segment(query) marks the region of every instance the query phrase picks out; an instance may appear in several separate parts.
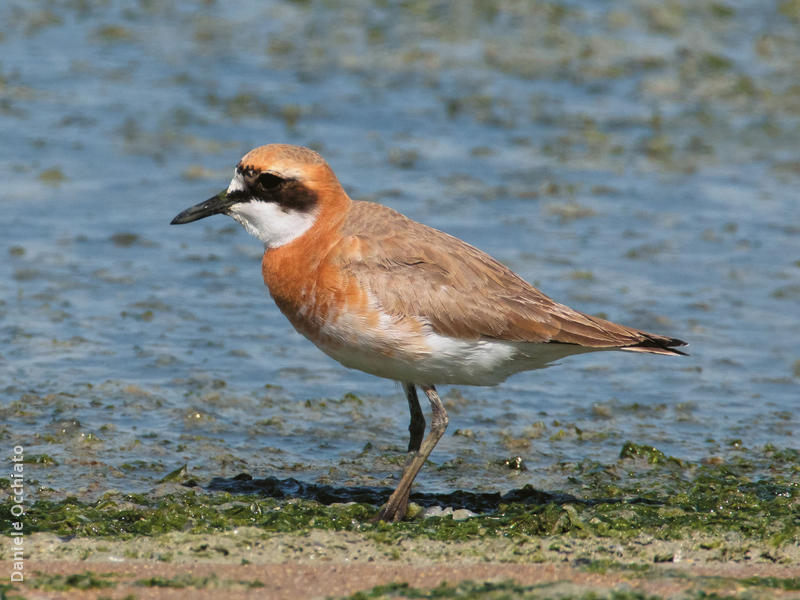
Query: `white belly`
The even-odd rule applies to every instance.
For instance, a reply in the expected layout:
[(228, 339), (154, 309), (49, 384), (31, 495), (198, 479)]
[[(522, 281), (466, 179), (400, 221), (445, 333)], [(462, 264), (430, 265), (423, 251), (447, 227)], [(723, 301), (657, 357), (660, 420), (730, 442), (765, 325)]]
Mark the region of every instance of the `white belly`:
[(503, 381), (513, 374), (521, 371), (543, 368), (568, 355), (591, 351), (580, 346), (563, 344), (511, 342), (496, 340), (461, 340), (429, 332), (424, 339), (426, 349), (417, 346), (411, 351), (404, 350), (402, 340), (395, 340), (395, 345), (387, 353), (385, 341), (377, 345), (371, 343), (328, 346), (318, 344), (323, 351), (347, 367), (361, 370), (374, 375), (400, 381), (421, 384), (495, 385)]

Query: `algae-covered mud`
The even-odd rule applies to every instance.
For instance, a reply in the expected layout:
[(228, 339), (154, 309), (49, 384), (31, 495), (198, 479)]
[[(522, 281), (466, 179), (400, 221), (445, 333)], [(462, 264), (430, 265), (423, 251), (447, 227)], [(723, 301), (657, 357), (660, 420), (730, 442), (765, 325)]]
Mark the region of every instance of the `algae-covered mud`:
[[(20, 456), (27, 568), (53, 574), (36, 588), (2, 586), (0, 594), (146, 596), (160, 590), (191, 588), (212, 598), (223, 580), (231, 595), (256, 593), (257, 571), (232, 572), (205, 583), (175, 566), (185, 560), (250, 560), (233, 542), (236, 530), (264, 534), (262, 563), (301, 560), (289, 547), (313, 554), (357, 545), (367, 560), (417, 564), (408, 544), (439, 544), (421, 555), (445, 556), (454, 569), (462, 548), (470, 560), (564, 566), (576, 582), (601, 563), (618, 578), (648, 579), (629, 565), (646, 565), (674, 584), (664, 569), (711, 564), (791, 570), (796, 565), (800, 341), (800, 5), (794, 0), (442, 2), (162, 2), (7, 0), (0, 4), (0, 208), (0, 453), (4, 508), (12, 510), (12, 461)], [(223, 216), (180, 229), (167, 225), (176, 213), (224, 188), (237, 160), (251, 147), (272, 141), (308, 145), (323, 153), (353, 197), (381, 202), (486, 250), (556, 299), (583, 311), (686, 340), (692, 356), (680, 359), (612, 353), (577, 356), (546, 370), (521, 374), (494, 388), (442, 388), (451, 426), (415, 483), (418, 515), (410, 522), (386, 528), (366, 522), (397, 480), (407, 443), (408, 410), (398, 385), (339, 367), (294, 332), (272, 304), (260, 280), (259, 243)], [(473, 571), (452, 577), (443, 597), (581, 596), (592, 588), (531, 590), (535, 576)], [(795, 594), (793, 573), (764, 571), (720, 575), (727, 583), (680, 586), (683, 591), (762, 597)], [(405, 580), (382, 577), (362, 586), (321, 588), (320, 596), (422, 597), (442, 581), (409, 572)], [(120, 571), (48, 567), (47, 561), (84, 558), (169, 567), (106, 586)], [(640, 593), (669, 597), (671, 590), (644, 586)], [(361, 561), (344, 551), (330, 560)]]
[[(526, 487), (506, 494), (416, 494), (412, 520), (397, 524), (371, 523), (376, 504), (334, 501), (353, 492), (380, 502), (390, 490), (299, 485), (295, 482), (257, 481), (242, 473), (227, 484), (248, 483), (253, 494), (207, 491), (222, 485), (190, 479), (180, 470), (148, 494), (107, 493), (94, 502), (74, 498), (35, 501), (25, 511), (26, 548), (32, 558), (28, 582), (36, 591), (83, 594), (90, 590), (134, 595), (166, 588), (213, 594), (223, 590), (246, 597), (299, 597), (328, 597), (356, 593), (352, 598), (496, 598), (597, 598), (598, 589), (614, 598), (706, 597), (710, 594), (747, 591), (742, 597), (798, 597), (800, 587), (800, 452), (746, 451), (741, 459), (731, 464), (693, 464), (665, 455), (654, 448), (626, 444), (614, 464), (570, 465), (571, 477), (583, 479), (583, 497), (545, 494)], [(770, 476), (755, 478), (759, 461), (769, 461)], [(292, 585), (285, 578), (300, 569), (303, 583)], [(1, 506), (4, 513), (12, 511), (12, 500)], [(367, 574), (358, 565), (374, 567)], [(289, 499), (282, 489), (294, 491)]]
[[(753, 479), (754, 461), (746, 459), (730, 465), (688, 464), (673, 458), (653, 464), (646, 458), (628, 456), (627, 445), (616, 464), (594, 464), (587, 474), (581, 465), (574, 465), (574, 476), (585, 480), (583, 497), (544, 494), (527, 487), (508, 494), (415, 494), (409, 522), (398, 524), (370, 523), (370, 516), (389, 490), (374, 490), (374, 503), (336, 501), (335, 490), (328, 489), (327, 500), (307, 500), (314, 490), (296, 490), (292, 497), (256, 489), (255, 493), (208, 492), (197, 480), (164, 483), (148, 494), (107, 493), (92, 503), (72, 497), (62, 500), (39, 499), (26, 508), (25, 520), (27, 532), (50, 532), (66, 538), (155, 536), (173, 532), (209, 533), (253, 526), (266, 533), (290, 533), (315, 529), (356, 532), (390, 545), (394, 552), (397, 540), (412, 536), (445, 541), (486, 540), (495, 537), (505, 538), (565, 535), (578, 539), (597, 537), (620, 541), (646, 535), (663, 540), (731, 534), (735, 539), (768, 542), (773, 552), (749, 558), (785, 562), (800, 551), (797, 544), (800, 531), (800, 452), (771, 457), (771, 476)], [(461, 508), (443, 513), (441, 505), (452, 506), (454, 500)], [(524, 545), (529, 553), (541, 545), (529, 541)], [(3, 508), (11, 513), (14, 500), (8, 500)], [(661, 562), (673, 561), (675, 557), (661, 556)]]

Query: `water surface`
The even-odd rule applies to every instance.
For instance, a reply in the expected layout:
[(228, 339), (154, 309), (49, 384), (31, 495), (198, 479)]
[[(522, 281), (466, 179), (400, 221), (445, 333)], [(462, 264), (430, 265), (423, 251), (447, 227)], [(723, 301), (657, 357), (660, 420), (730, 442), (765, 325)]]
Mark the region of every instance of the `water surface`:
[[(734, 460), (749, 448), (796, 447), (800, 390), (800, 157), (796, 146), (800, 130), (800, 17), (793, 3), (612, 1), (405, 3), (356, 2), (341, 10), (325, 2), (62, 2), (7, 0), (0, 9), (1, 236), (5, 258), (0, 265), (0, 439), (57, 463), (31, 465), (27, 474), (62, 495), (145, 490), (182, 463), (201, 481), (242, 472), (340, 485), (393, 484), (407, 440), (407, 406), (398, 385), (341, 367), (292, 330), (271, 301), (260, 279), (260, 244), (224, 216), (179, 228), (167, 225), (174, 214), (226, 187), (234, 165), (249, 148), (274, 141), (308, 145), (323, 153), (353, 197), (381, 202), (485, 249), (553, 297), (580, 310), (689, 341), (689, 359), (607, 353), (574, 357), (546, 370), (521, 374), (494, 388), (443, 387), (451, 426), (417, 481), (420, 491), (505, 491), (527, 483), (548, 490), (580, 490), (580, 478), (569, 478), (576, 464), (615, 462), (625, 440), (651, 445), (680, 458)], [(503, 462), (518, 455), (528, 470), (508, 469)]]

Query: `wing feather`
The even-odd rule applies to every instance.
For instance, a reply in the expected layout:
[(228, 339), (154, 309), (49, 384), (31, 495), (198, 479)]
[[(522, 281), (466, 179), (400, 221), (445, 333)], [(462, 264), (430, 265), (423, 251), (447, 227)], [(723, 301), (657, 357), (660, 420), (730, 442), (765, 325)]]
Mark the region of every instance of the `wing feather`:
[(525, 342), (558, 342), (596, 348), (619, 348), (630, 346), (639, 351), (678, 353), (667, 346), (684, 345), (680, 341), (640, 331), (581, 313), (551, 299), (487, 254), (455, 237), (411, 220), (387, 207), (367, 202), (354, 202), (341, 230), (350, 247), (357, 239), (358, 252), (343, 253), (339, 266), (370, 292), (385, 313), (399, 317), (412, 316), (427, 324), (436, 333), (466, 340), (491, 339)]

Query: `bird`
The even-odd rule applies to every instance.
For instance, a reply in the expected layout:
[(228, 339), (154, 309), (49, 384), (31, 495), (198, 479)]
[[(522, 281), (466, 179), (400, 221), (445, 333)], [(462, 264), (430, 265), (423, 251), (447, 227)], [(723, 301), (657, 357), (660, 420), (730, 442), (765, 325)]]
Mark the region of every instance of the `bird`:
[[(406, 518), (412, 483), (448, 426), (448, 416), (435, 386), (448, 384), (492, 386), (518, 372), (542, 368), (573, 354), (612, 350), (669, 355), (687, 355), (676, 348), (688, 345), (682, 340), (646, 332), (576, 311), (551, 299), (493, 257), (462, 240), (415, 221), (384, 205), (351, 199), (322, 155), (309, 148), (286, 144), (268, 144), (249, 151), (236, 166), (227, 189), (177, 214), (170, 224), (185, 224), (220, 213), (231, 217), (263, 243), (262, 277), (275, 303), (296, 330), (344, 366), (401, 383), (410, 411), (408, 454), (399, 483), (373, 520), (395, 522)], [(426, 394), (431, 410), (428, 435), (416, 388)]]

